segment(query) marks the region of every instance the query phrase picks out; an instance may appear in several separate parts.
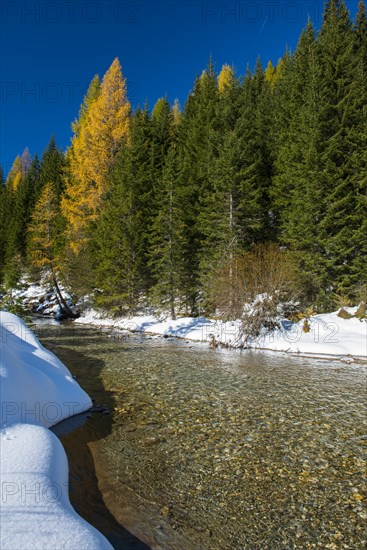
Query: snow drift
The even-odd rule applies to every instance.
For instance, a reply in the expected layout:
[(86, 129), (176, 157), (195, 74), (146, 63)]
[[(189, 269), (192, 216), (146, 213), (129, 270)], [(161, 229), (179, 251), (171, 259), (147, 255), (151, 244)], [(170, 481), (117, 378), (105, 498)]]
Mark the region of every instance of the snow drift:
[(2, 550), (24, 550), (32, 548), (39, 550), (60, 549), (70, 550), (81, 549), (86, 550), (109, 549), (113, 548), (103, 535), (76, 514), (69, 501), (68, 494), (68, 464), (64, 449), (56, 436), (44, 427), (25, 424), (17, 424), (1, 430), (1, 503), (0, 526), (0, 546)]
[(0, 425), (18, 422), (41, 425), (49, 427), (66, 418), (89, 409), (92, 405), (90, 398), (80, 387), (72, 377), (69, 371), (54, 354), (44, 348), (26, 325), (15, 315), (5, 312), (0, 312), (0, 336), (1, 342), (0, 365), (0, 392), (1, 402)]
[(31, 549), (44, 550), (52, 548), (94, 550), (113, 549), (105, 537), (76, 514), (69, 501), (68, 492), (68, 467), (66, 455), (58, 438), (46, 428), (68, 417), (86, 410), (92, 405), (91, 400), (75, 381), (66, 367), (49, 351), (44, 348), (26, 325), (15, 315), (0, 311), (0, 394), (1, 402), (0, 425), (1, 479), (0, 490), (0, 549), (5, 550)]

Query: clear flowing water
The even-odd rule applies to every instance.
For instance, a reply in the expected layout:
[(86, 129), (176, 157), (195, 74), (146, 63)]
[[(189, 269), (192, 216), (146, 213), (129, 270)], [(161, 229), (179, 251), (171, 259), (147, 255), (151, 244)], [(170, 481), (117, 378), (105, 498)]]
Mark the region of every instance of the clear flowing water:
[[(98, 330), (67, 325), (60, 327), (35, 327), (45, 346), (54, 351), (77, 377), (79, 382), (96, 401), (109, 407), (111, 415), (94, 415), (80, 427), (62, 436), (72, 467), (71, 484), (75, 491), (74, 504), (86, 518), (108, 535), (116, 548), (143, 548), (136, 540), (125, 538), (120, 528), (122, 524), (152, 548), (171, 550), (365, 548), (367, 539), (366, 476), (367, 428), (366, 415), (367, 382), (365, 366), (292, 357), (281, 354), (208, 350), (206, 346), (179, 341), (129, 336)], [(87, 476), (97, 476), (102, 505), (93, 508), (96, 489), (93, 483), (85, 490)], [(84, 461), (85, 448), (91, 453), (92, 460)]]

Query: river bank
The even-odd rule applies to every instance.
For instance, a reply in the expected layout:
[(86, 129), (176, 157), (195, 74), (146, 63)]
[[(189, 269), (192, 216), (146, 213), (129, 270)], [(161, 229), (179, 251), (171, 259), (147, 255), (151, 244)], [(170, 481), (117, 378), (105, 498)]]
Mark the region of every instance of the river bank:
[(112, 318), (94, 310), (90, 310), (84, 313), (73, 322), (79, 324), (158, 336), (179, 338), (195, 342), (208, 343), (211, 347), (242, 348), (264, 350), (316, 357), (321, 356), (350, 361), (367, 360), (367, 320), (353, 317), (358, 308), (344, 308), (350, 317), (346, 319), (339, 317), (339, 311), (311, 316), (308, 322), (309, 332), (304, 331), (304, 319), (297, 323), (293, 323), (286, 319), (279, 319), (280, 328), (270, 331), (263, 330), (259, 337), (247, 339), (245, 344), (240, 321), (230, 321), (214, 320), (203, 317), (182, 317), (174, 320), (170, 318), (159, 318), (153, 315), (127, 318)]
[[(281, 317), (277, 320), (278, 328), (271, 330), (263, 329), (257, 337), (247, 338), (240, 320), (226, 321), (201, 317), (179, 317), (174, 320), (167, 316), (152, 314), (142, 314), (131, 317), (110, 317), (107, 312), (94, 310), (83, 300), (79, 317), (72, 322), (83, 325), (112, 329), (124, 332), (136, 332), (148, 335), (179, 338), (190, 341), (204, 343), (212, 347), (220, 347), (238, 349), (246, 348), (306, 356), (338, 358), (343, 361), (367, 361), (367, 315), (358, 315), (358, 307), (347, 307), (328, 313), (316, 314), (301, 318), (297, 323)], [(29, 308), (34, 312), (48, 316), (60, 314), (60, 307), (51, 289), (42, 284), (38, 285), (30, 284), (23, 281), (22, 286), (12, 294), (14, 302)], [(65, 299), (71, 299), (66, 292)]]

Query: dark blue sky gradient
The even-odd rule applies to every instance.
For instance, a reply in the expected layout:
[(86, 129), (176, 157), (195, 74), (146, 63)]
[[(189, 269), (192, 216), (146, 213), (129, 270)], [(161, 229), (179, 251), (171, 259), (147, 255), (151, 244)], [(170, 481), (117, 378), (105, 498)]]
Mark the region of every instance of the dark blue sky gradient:
[[(54, 132), (58, 145), (65, 149), (70, 142), (71, 123), (78, 114), (80, 104), (91, 79), (97, 73), (102, 77), (115, 57), (119, 57), (127, 81), (129, 98), (134, 107), (147, 101), (151, 109), (159, 97), (167, 95), (171, 103), (177, 96), (182, 106), (192, 86), (196, 75), (203, 71), (212, 52), (218, 71), (223, 63), (234, 64), (240, 76), (244, 74), (247, 63), (252, 69), (259, 54), (265, 66), (270, 58), (275, 64), (287, 47), (294, 49), (309, 14), (318, 29), (322, 21), (323, 0), (239, 0), (235, 1), (183, 0), (67, 0), (10, 1), (2, 0), (1, 9), (1, 105), (0, 162), (7, 173), (16, 155), (28, 146), (32, 155), (38, 151), (40, 155)], [(358, 0), (347, 0), (353, 19), (357, 9)]]

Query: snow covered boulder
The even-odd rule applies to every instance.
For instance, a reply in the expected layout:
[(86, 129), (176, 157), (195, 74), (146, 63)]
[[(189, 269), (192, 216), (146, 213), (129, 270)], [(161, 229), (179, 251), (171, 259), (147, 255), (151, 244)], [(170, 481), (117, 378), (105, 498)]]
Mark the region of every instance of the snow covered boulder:
[(56, 436), (46, 428), (27, 424), (16, 424), (0, 430), (1, 456), (1, 478), (0, 549), (5, 550), (33, 549), (42, 550), (56, 549), (71, 550), (79, 549), (88, 550), (109, 550), (113, 548), (105, 537), (78, 515), (71, 506), (68, 495), (68, 464), (64, 449)]
[(92, 405), (90, 398), (73, 378), (68, 370), (54, 354), (43, 347), (33, 333), (20, 318), (13, 314), (0, 311), (0, 391), (1, 404), (0, 419), (0, 426), (16, 423), (24, 423), (33, 424), (49, 427), (64, 419), (89, 409)]

